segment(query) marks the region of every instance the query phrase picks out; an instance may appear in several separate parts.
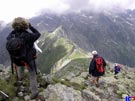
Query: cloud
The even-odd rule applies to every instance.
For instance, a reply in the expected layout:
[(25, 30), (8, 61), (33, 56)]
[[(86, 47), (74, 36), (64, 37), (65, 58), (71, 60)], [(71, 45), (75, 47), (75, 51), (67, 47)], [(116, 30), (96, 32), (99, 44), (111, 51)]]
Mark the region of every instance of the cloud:
[(20, 16), (28, 18), (39, 15), (41, 12), (42, 11), (44, 10), (44, 12), (49, 12), (51, 11), (57, 13), (69, 12), (81, 10), (88, 9), (86, 10), (99, 11), (104, 11), (102, 10), (110, 9), (110, 10), (114, 8), (125, 9), (135, 9), (135, 0), (1, 0), (0, 6), (0, 10), (1, 14), (0, 19), (1, 20), (8, 22), (13, 20), (13, 18)]
[(114, 8), (123, 9), (135, 9), (135, 0), (64, 0), (65, 3), (69, 5), (70, 5), (70, 10), (78, 10), (82, 9), (80, 10), (84, 9), (98, 11), (109, 10), (113, 10)]
[(70, 4), (70, 10), (75, 10), (86, 9), (89, 5), (89, 0), (64, 0), (64, 2), (68, 4), (69, 6)]
[(54, 11), (58, 13), (61, 13), (66, 10), (69, 9), (69, 5), (60, 1), (61, 0), (1, 0), (0, 7), (0, 14), (1, 12), (0, 20), (2, 20), (6, 22), (9, 22), (13, 20), (14, 18), (19, 16), (28, 18), (39, 15), (41, 10), (50, 10)]
[[(60, 0), (58, 4), (60, 6), (54, 6), (56, 7), (55, 9), (49, 8), (49, 9), (54, 11), (52, 12), (60, 13), (66, 12), (70, 12), (84, 10), (95, 11), (93, 12), (97, 11), (95, 12), (101, 12), (105, 10), (110, 10), (114, 11), (112, 10), (122, 11), (126, 9), (135, 9), (135, 0)], [(60, 4), (63, 5), (63, 9), (65, 6), (65, 9), (64, 9), (60, 12), (61, 8), (62, 10), (62, 5), (61, 7)]]
[(100, 11), (108, 9), (113, 10), (114, 8), (125, 9), (135, 9), (135, 1), (133, 0), (89, 0), (89, 5), (90, 5), (96, 10)]

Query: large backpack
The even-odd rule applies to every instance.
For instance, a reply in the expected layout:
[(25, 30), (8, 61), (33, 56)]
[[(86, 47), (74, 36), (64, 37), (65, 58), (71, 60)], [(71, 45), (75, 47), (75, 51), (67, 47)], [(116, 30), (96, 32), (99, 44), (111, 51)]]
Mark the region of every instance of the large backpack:
[(102, 57), (97, 57), (96, 59), (95, 57), (96, 67), (97, 72), (102, 73), (104, 73), (105, 69), (104, 68), (103, 60)]
[(13, 63), (15, 63), (17, 65), (24, 65), (23, 61), (24, 62), (27, 61), (27, 47), (23, 38), (22, 39), (22, 34), (24, 33), (11, 33), (11, 35), (8, 39), (6, 43), (6, 48), (9, 53), (11, 60), (11, 64), (12, 74), (14, 74), (14, 67)]
[(24, 39), (23, 39), (21, 34), (23, 33), (19, 34), (21, 33), (17, 34), (14, 34), (12, 33), (10, 38), (8, 39), (6, 44), (6, 48), (8, 51), (12, 60), (14, 61), (19, 60), (17, 61), (21, 60), (19, 61), (24, 60), (26, 60), (27, 53), (26, 49), (27, 51), (26, 46)]

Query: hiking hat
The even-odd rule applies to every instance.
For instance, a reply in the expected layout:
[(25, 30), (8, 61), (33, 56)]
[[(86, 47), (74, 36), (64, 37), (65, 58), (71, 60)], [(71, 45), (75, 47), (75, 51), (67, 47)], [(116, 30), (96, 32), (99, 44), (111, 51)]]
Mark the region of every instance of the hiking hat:
[(93, 52), (92, 50), (92, 55), (97, 55), (98, 54), (96, 50), (94, 50)]
[(29, 24), (28, 20), (22, 17), (18, 17), (14, 19), (12, 23), (12, 28), (15, 30), (27, 30), (29, 28)]
[(116, 64), (115, 62), (115, 66), (118, 66), (117, 62)]

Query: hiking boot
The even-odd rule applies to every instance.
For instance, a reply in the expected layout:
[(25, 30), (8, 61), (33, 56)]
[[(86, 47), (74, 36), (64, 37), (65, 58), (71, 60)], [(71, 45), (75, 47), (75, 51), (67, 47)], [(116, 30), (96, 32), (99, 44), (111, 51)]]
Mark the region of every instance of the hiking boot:
[(43, 95), (38, 95), (38, 98), (37, 96), (36, 101), (45, 101), (45, 99)]
[(96, 87), (100, 87), (100, 85), (98, 84), (96, 84)]
[(97, 84), (97, 80), (95, 79), (93, 80), (92, 81), (93, 84)]
[(113, 77), (116, 79), (118, 79), (118, 77), (116, 76)]
[(14, 84), (14, 86), (21, 86), (23, 83), (23, 81), (16, 81)]
[(36, 99), (38, 97), (38, 93), (34, 93), (36, 94), (32, 94), (30, 97), (31, 100)]

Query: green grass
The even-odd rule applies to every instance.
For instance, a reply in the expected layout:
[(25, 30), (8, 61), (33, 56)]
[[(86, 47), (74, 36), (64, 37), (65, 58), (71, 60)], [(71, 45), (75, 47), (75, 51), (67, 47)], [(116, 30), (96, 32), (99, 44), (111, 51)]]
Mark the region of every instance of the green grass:
[(62, 46), (59, 46), (55, 47), (51, 47), (51, 48), (46, 50), (44, 53), (39, 56), (38, 65), (41, 70), (41, 72), (46, 73), (50, 73), (50, 71), (54, 64), (60, 59), (64, 56), (66, 55), (66, 49)]
[(70, 80), (64, 80), (66, 81), (61, 80), (58, 78), (53, 78), (52, 81), (53, 79), (53, 84), (58, 83), (64, 84), (65, 85), (69, 87), (73, 87), (76, 91), (77, 90), (81, 91), (87, 87), (87, 85), (83, 84), (81, 85), (77, 83), (73, 82), (68, 81)]
[[(56, 63), (60, 60), (61, 60), (60, 66), (63, 62), (64, 63), (65, 60), (69, 61), (71, 60), (70, 64), (71, 63), (73, 62), (71, 61), (76, 61), (76, 59), (84, 58), (86, 57), (84, 53), (84, 52), (79, 49), (75, 49), (77, 48), (72, 44), (74, 43), (72, 43), (66, 39), (60, 34), (62, 30), (61, 31), (61, 27), (57, 28), (53, 33), (44, 33), (44, 35), (42, 35), (41, 39), (38, 39), (42, 42), (38, 43), (43, 46), (41, 47), (43, 51), (43, 53), (38, 55), (37, 62), (38, 69), (39, 67), (42, 73), (50, 74), (48, 73), (50, 73), (52, 68), (55, 64)], [(77, 63), (71, 66), (71, 67), (75, 65), (77, 65), (77, 67), (80, 67), (82, 64), (82, 68), (84, 67), (88, 68), (88, 66), (84, 66), (86, 62), (84, 59), (84, 64), (82, 63), (83, 61), (82, 59), (81, 61), (77, 60)]]
[(86, 57), (84, 53), (80, 51), (76, 50), (70, 57), (71, 59), (80, 58), (85, 58)]
[[(73, 45), (67, 40), (62, 37), (59, 37), (54, 34), (45, 34), (47, 35), (44, 40), (44, 43), (42, 47), (43, 53), (38, 55), (38, 59), (37, 64), (39, 67), (42, 73), (48, 73), (46, 74), (50, 73), (51, 69), (56, 62), (58, 62), (58, 61), (69, 53), (73, 47)], [(43, 41), (43, 38), (42, 39)]]
[(79, 59), (75, 59), (70, 62), (59, 71), (55, 73), (55, 76), (59, 78), (66, 78), (66, 76), (70, 75), (71, 72), (75, 74), (77, 76), (81, 74), (82, 72), (86, 72), (89, 67), (89, 59), (85, 58), (77, 58)]
[(13, 96), (14, 98), (15, 94), (15, 86), (14, 88), (15, 77), (16, 76), (12, 75), (9, 80), (10, 81), (6, 81), (0, 78), (0, 90), (1, 90), (7, 94), (8, 96), (9, 94), (9, 98), (11, 98), (9, 99), (9, 101), (11, 100), (10, 99), (12, 99)]

